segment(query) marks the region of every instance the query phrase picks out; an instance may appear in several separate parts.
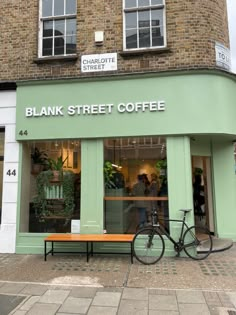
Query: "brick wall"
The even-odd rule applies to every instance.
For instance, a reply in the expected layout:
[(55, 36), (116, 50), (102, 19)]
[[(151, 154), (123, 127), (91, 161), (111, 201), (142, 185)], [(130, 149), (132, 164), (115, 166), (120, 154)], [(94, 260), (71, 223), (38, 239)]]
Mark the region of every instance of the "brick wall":
[[(0, 81), (41, 79), (45, 78), (74, 77), (83, 77), (89, 75), (80, 73), (80, 56), (86, 54), (118, 52), (118, 70), (113, 74), (151, 71), (157, 72), (168, 70), (182, 69), (215, 68), (215, 40), (229, 47), (229, 41), (227, 21), (226, 0), (166, 0), (167, 38), (168, 51), (147, 53), (138, 55), (126, 55), (122, 54), (123, 41), (122, 0), (78, 0), (77, 39), (77, 47), (78, 59), (74, 61), (60, 61), (38, 64), (34, 62), (37, 58), (38, 44), (38, 1), (28, 0), (0, 0)], [(104, 31), (104, 46), (96, 47), (94, 43), (94, 33), (97, 29)], [(95, 76), (104, 75), (104, 73), (100, 72), (91, 75)], [(106, 76), (114, 73), (105, 71)]]

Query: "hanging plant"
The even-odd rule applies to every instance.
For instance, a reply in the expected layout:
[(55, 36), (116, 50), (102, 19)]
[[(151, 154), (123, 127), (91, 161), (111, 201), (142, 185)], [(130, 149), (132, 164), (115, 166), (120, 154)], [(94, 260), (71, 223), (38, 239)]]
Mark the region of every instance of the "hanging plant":
[(159, 171), (165, 169), (166, 171), (167, 167), (167, 159), (165, 158), (166, 159), (159, 160), (157, 161), (155, 167), (156, 165), (156, 167)]
[(108, 189), (115, 188), (116, 188), (116, 186), (113, 180), (113, 176), (116, 172), (113, 167), (111, 162), (109, 161), (105, 161), (104, 166), (104, 184), (105, 188), (110, 188)]
[(203, 174), (203, 170), (200, 168), (196, 168), (198, 167), (194, 168), (194, 175), (197, 176), (198, 175), (202, 175)]

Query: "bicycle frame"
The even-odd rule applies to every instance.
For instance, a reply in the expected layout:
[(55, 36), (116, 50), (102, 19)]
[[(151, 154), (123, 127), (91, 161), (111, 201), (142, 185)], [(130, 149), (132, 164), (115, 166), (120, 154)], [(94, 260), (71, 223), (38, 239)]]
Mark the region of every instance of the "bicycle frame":
[(186, 247), (191, 245), (190, 244), (186, 244), (184, 245), (183, 241), (183, 237), (185, 229), (184, 228), (188, 229), (189, 227), (185, 221), (186, 219), (186, 213), (184, 213), (184, 215), (183, 219), (164, 219), (165, 222), (177, 222), (182, 223), (181, 230), (179, 237), (179, 241), (178, 242), (173, 239), (170, 234), (170, 233), (167, 232), (163, 224), (162, 225), (158, 219), (158, 224), (153, 224), (153, 227), (163, 234), (173, 243), (174, 247), (178, 254)]

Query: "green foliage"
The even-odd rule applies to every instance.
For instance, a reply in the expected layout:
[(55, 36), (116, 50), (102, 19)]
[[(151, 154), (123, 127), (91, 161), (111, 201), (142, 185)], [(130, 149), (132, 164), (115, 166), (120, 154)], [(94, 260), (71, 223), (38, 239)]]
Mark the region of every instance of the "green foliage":
[(167, 160), (166, 158), (164, 159), (158, 160), (155, 165), (160, 174), (159, 177), (159, 179), (162, 186), (167, 180)]
[(63, 195), (65, 207), (64, 208), (64, 213), (69, 216), (72, 215), (74, 208), (75, 205), (74, 200), (74, 177), (75, 177), (73, 172), (68, 171), (63, 173)]
[(104, 166), (104, 182), (105, 188), (116, 188), (116, 186), (112, 179), (113, 179), (113, 176), (116, 172), (113, 167), (111, 162), (109, 161), (105, 161)]
[(194, 173), (195, 177), (197, 175), (202, 175), (203, 174), (203, 170), (200, 168), (194, 168)]
[(31, 154), (31, 158), (34, 164), (40, 164), (44, 165), (47, 164), (48, 160), (48, 157), (46, 152), (44, 151), (40, 151), (36, 146)]
[[(51, 183), (52, 178), (53, 180), (53, 173), (52, 169), (47, 171), (44, 171), (39, 174), (36, 179), (37, 196), (33, 199), (35, 212), (38, 217), (50, 216), (52, 214), (48, 207), (48, 201), (46, 194), (46, 190), (51, 188), (56, 185)], [(59, 213), (67, 217), (71, 216), (74, 210), (74, 173), (69, 171), (63, 172), (62, 182), (63, 192), (63, 196), (62, 200), (64, 204), (63, 210)]]
[(167, 159), (160, 159), (162, 160), (158, 160), (156, 163), (156, 165), (155, 165), (158, 170), (166, 170), (167, 168)]
[(62, 155), (58, 157), (59, 158), (53, 159), (49, 158), (49, 166), (51, 170), (61, 171), (63, 168), (64, 164), (68, 158), (68, 155), (63, 161)]
[(48, 214), (47, 208), (46, 189), (46, 188), (50, 186), (50, 181), (53, 177), (53, 172), (50, 170), (46, 171), (44, 171), (39, 174), (36, 178), (36, 182), (37, 196), (34, 197), (33, 200), (35, 212), (37, 216), (44, 216)]

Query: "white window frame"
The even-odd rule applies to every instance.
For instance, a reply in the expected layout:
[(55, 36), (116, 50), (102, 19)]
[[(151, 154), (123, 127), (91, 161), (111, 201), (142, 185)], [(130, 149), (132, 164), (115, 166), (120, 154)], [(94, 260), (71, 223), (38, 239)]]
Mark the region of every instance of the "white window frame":
[[(155, 50), (162, 49), (167, 47), (166, 24), (166, 5), (165, 0), (163, 0), (163, 4), (145, 6), (141, 7), (125, 8), (125, 0), (123, 0), (123, 50), (126, 51), (130, 51), (149, 50)], [(163, 30), (164, 44), (161, 46), (157, 46), (130, 48), (126, 48), (126, 24), (125, 13), (129, 12), (148, 11), (151, 9), (158, 9), (162, 10), (163, 14)], [(137, 26), (137, 43), (139, 46), (139, 36), (138, 32), (139, 28), (138, 23)], [(136, 3), (138, 3), (138, 0), (136, 0)], [(151, 30), (151, 25), (150, 28)]]
[[(43, 56), (43, 22), (46, 21), (53, 21), (53, 24), (55, 20), (59, 20), (64, 19), (64, 20), (74, 18), (76, 19), (77, 17), (77, 13), (73, 14), (66, 14), (62, 15), (43, 17), (42, 14), (42, 1), (44, 0), (40, 0), (39, 3), (39, 26), (38, 45), (38, 54), (39, 58), (48, 58), (57, 57), (70, 56), (74, 56), (77, 54), (75, 53), (69, 54), (65, 54), (55, 55), (54, 50), (54, 40), (53, 41), (53, 45), (52, 49), (53, 51), (52, 55)], [(56, 0), (53, 1), (53, 6), (52, 10), (54, 13), (54, 3)], [(64, 11), (66, 7), (65, 4), (66, 0), (64, 0)], [(51, 37), (54, 39), (54, 35)]]

